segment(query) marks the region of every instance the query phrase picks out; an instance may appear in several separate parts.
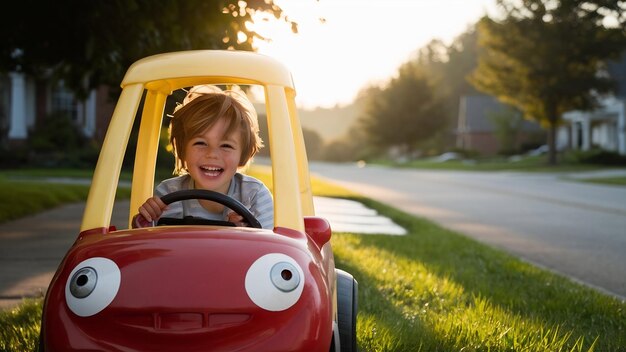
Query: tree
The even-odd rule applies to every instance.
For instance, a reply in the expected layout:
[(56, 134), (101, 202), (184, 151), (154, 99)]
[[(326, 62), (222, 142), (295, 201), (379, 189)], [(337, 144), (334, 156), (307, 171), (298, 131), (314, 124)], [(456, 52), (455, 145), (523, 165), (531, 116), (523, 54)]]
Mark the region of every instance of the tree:
[(467, 76), (475, 69), (477, 61), (477, 32), (475, 26), (470, 26), (465, 32), (460, 35), (448, 46), (439, 40), (434, 40), (419, 50), (415, 63), (422, 68), (427, 74), (432, 83), (435, 94), (444, 106), (446, 123), (450, 127), (447, 133), (442, 133), (440, 143), (444, 150), (455, 144), (452, 128), (456, 127), (458, 118), (460, 98), (464, 95), (476, 94), (476, 90), (467, 80)]
[(392, 79), (386, 88), (371, 87), (367, 92), (368, 99), (364, 115), (360, 118), (360, 122), (368, 139), (381, 151), (397, 146), (403, 154), (410, 155), (440, 132), (445, 125), (443, 107), (433, 94), (433, 89), (427, 77), (419, 67), (411, 62), (400, 67), (398, 77)]
[(499, 143), (499, 153), (505, 155), (517, 152), (519, 135), (522, 126), (523, 118), (520, 113), (516, 109), (509, 107), (501, 111), (489, 112), (487, 114), (487, 118), (492, 122), (495, 136)]
[[(69, 0), (51, 1), (21, 0), (6, 4), (0, 16), (0, 72), (16, 71), (54, 80), (62, 79), (65, 85), (74, 91), (79, 98), (85, 98), (90, 90), (103, 84), (114, 87), (118, 85), (128, 67), (135, 61), (143, 57), (164, 52), (198, 49), (224, 49), (253, 50), (253, 39), (262, 37), (247, 27), (246, 22), (253, 22), (252, 15), (258, 11), (273, 14), (277, 19), (284, 18), (281, 9), (270, 0), (158, 0)], [(296, 31), (296, 23), (290, 22), (292, 30)]]
[(324, 142), (322, 138), (319, 133), (314, 130), (303, 127), (302, 129), (303, 137), (307, 154), (307, 158), (310, 160), (320, 160), (323, 154)]
[[(419, 143), (420, 148), (438, 151), (454, 145), (451, 129), (444, 130), (445, 127), (456, 126), (459, 108), (459, 100), (462, 95), (475, 93), (476, 89), (467, 82), (467, 75), (475, 69), (477, 58), (477, 34), (474, 26), (470, 26), (466, 31), (460, 35), (448, 46), (440, 40), (435, 39), (417, 51), (415, 58), (402, 66), (414, 65), (414, 70), (419, 69), (421, 78), (428, 82), (430, 99), (437, 102), (442, 111), (435, 117), (440, 126), (436, 127), (436, 131), (428, 136), (429, 142)], [(326, 158), (336, 160), (352, 160), (356, 158), (367, 158), (376, 153), (369, 139), (371, 133), (357, 139), (353, 138), (355, 132), (365, 128), (365, 120), (374, 118), (371, 113), (377, 104), (381, 104), (380, 100), (385, 100), (381, 95), (386, 89), (375, 87), (365, 87), (359, 94), (354, 104), (358, 105), (362, 104), (368, 106), (369, 112), (361, 114), (360, 118), (352, 127), (347, 137), (343, 140), (331, 142), (327, 145)], [(380, 151), (390, 146), (379, 144), (375, 146)], [(372, 127), (372, 133), (376, 136), (376, 127)], [(389, 117), (383, 117), (382, 127), (386, 126), (384, 119)], [(342, 153), (334, 152), (343, 148)], [(405, 69), (399, 68), (400, 72)]]
[(448, 46), (439, 40), (433, 40), (426, 46), (420, 50), (416, 61), (432, 78), (433, 83), (439, 96), (445, 101), (446, 111), (451, 121), (456, 121), (458, 113), (459, 98), (463, 95), (472, 94), (476, 93), (476, 89), (467, 81), (467, 76), (476, 68), (477, 60), (477, 32), (475, 26), (470, 26), (465, 32), (456, 37), (452, 43)]
[[(563, 113), (572, 110), (587, 110), (597, 107), (602, 94), (609, 93), (613, 87), (612, 80), (605, 73), (607, 60), (615, 58), (626, 48), (626, 37), (624, 27), (626, 2), (610, 0), (534, 0), (516, 1), (498, 0), (498, 4), (506, 12), (506, 17), (498, 21), (485, 16), (479, 23), (479, 43), (482, 49), (477, 68), (470, 77), (471, 83), (479, 89), (522, 111), (525, 118), (535, 120), (548, 130), (549, 164), (556, 164), (555, 136)], [(608, 27), (603, 24), (612, 18), (618, 26)]]

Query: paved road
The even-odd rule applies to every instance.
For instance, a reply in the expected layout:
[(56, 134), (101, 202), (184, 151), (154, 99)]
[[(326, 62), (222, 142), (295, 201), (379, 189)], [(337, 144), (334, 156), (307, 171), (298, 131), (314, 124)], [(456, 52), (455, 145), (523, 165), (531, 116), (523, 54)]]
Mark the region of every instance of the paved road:
[[(501, 248), (526, 260), (565, 275), (623, 299), (626, 295), (626, 188), (567, 181), (553, 174), (497, 172), (461, 172), (394, 169), (376, 166), (360, 168), (355, 165), (312, 163), (310, 170), (314, 173), (410, 213), (428, 218), (444, 226), (463, 233), (485, 243)], [(626, 175), (626, 169), (619, 172)]]

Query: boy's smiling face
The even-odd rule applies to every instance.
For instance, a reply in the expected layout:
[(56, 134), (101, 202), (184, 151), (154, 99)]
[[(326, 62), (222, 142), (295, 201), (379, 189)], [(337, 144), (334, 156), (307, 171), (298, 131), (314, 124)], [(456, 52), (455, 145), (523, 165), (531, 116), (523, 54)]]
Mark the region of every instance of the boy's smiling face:
[(220, 118), (214, 125), (200, 134), (189, 139), (185, 147), (185, 165), (190, 175), (194, 180), (196, 188), (214, 191), (226, 194), (228, 190), (231, 180), (237, 171), (242, 153), (241, 146), (241, 138), (240, 133), (236, 132), (229, 135), (224, 135), (228, 127), (226, 119)]

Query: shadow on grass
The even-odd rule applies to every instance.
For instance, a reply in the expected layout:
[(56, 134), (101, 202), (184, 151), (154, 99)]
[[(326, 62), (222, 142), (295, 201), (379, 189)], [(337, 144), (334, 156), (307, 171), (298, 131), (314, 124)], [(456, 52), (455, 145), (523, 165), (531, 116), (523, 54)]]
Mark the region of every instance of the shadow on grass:
[[(482, 302), (498, 309), (505, 314), (529, 321), (540, 322), (543, 331), (559, 337), (565, 345), (576, 345), (583, 350), (591, 348), (592, 342), (597, 338), (596, 350), (602, 351), (609, 350), (613, 351), (626, 350), (626, 307), (624, 303), (552, 273), (544, 271), (504, 253), (453, 232), (445, 230), (430, 222), (419, 219), (371, 200), (362, 198), (353, 198), (386, 215), (408, 230), (408, 236), (389, 236), (369, 235), (359, 236), (359, 246), (373, 248), (391, 253), (399, 259), (416, 262), (434, 275), (461, 287), (463, 292), (457, 304), (466, 306)], [(455, 346), (453, 336), (442, 337), (430, 327), (411, 320), (409, 313), (401, 311), (384, 292), (376, 278), (360, 269), (364, 263), (351, 263), (337, 255), (338, 265), (347, 267), (359, 281), (359, 287), (363, 294), (359, 299), (364, 324), (370, 324), (367, 317), (373, 316), (377, 321), (393, 330), (402, 332), (404, 329), (394, 329), (394, 325), (405, 325), (413, 333), (428, 341), (427, 349), (453, 350)], [(407, 350), (401, 340), (408, 338), (415, 343), (416, 339), (399, 335), (395, 337), (398, 350)], [(368, 301), (372, 299), (384, 303), (380, 306), (368, 306)], [(367, 343), (370, 337), (366, 331), (362, 333), (367, 335), (358, 341)], [(583, 337), (583, 341), (569, 341), (571, 337)], [(554, 327), (558, 327), (559, 332), (554, 332)], [(416, 350), (414, 345), (409, 349)]]
[[(354, 264), (336, 257), (336, 266), (351, 273), (359, 281), (358, 304), (358, 322), (359, 326), (357, 332), (359, 351), (432, 351), (433, 343), (436, 339), (434, 332), (423, 322), (413, 315), (406, 314), (390, 300), (384, 292), (377, 287), (375, 279), (362, 270), (362, 266)], [(442, 346), (439, 348), (450, 349), (454, 346)]]

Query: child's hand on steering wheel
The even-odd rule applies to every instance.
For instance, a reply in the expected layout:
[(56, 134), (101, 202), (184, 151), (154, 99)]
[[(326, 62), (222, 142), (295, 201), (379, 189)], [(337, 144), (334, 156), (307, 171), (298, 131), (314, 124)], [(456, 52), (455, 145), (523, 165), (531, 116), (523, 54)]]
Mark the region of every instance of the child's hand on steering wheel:
[(241, 227), (245, 227), (249, 225), (243, 221), (244, 219), (242, 216), (233, 211), (232, 211), (227, 214), (227, 221), (234, 223), (236, 226)]

